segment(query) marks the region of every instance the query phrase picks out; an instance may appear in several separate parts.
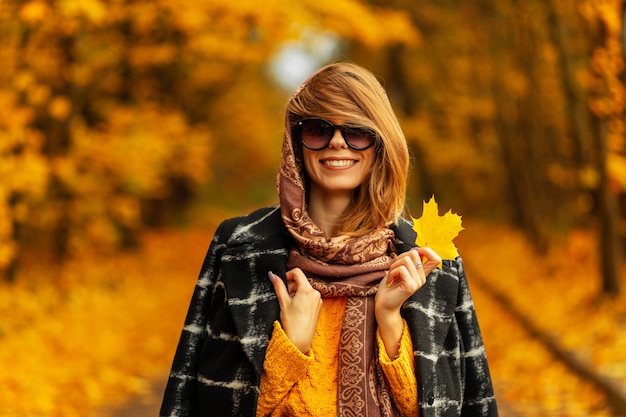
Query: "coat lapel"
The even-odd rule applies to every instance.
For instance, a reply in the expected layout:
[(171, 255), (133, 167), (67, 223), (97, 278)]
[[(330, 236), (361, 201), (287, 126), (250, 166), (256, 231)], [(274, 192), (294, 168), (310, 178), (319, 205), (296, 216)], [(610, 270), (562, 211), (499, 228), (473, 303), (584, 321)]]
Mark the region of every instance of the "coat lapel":
[(228, 243), (229, 248), (225, 251), (222, 260), (223, 280), (227, 297), (227, 301), (243, 350), (251, 361), (258, 375), (260, 376), (268, 342), (272, 334), (273, 322), (279, 319), (280, 310), (273, 287), (268, 277), (268, 272), (271, 271), (284, 278), (286, 269), (289, 239), (283, 224), (279, 209), (274, 207), (270, 210), (262, 210), (247, 217), (234, 231)]

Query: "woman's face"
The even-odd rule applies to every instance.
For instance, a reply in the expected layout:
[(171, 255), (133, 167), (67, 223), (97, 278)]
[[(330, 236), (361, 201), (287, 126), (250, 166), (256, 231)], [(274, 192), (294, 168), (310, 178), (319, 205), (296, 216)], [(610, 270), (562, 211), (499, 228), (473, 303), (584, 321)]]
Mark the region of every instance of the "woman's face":
[[(303, 146), (303, 158), (306, 171), (310, 179), (310, 196), (333, 197), (350, 197), (353, 191), (365, 181), (373, 166), (375, 153), (374, 146), (364, 150), (354, 150), (349, 147), (343, 137), (341, 131), (337, 128), (327, 148), (320, 150), (311, 150)], [(344, 121), (335, 119), (329, 121), (336, 125), (340, 125)]]

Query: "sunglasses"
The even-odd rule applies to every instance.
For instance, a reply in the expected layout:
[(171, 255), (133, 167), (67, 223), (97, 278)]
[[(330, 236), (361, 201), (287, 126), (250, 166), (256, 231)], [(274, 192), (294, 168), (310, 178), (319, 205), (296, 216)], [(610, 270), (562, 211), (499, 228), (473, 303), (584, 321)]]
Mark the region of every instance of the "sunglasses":
[(374, 130), (364, 127), (336, 125), (322, 118), (309, 118), (298, 121), (294, 127), (294, 132), (305, 147), (311, 150), (321, 150), (328, 147), (336, 130), (340, 130), (341, 134), (345, 141), (348, 147), (354, 150), (364, 150), (369, 148), (375, 144), (377, 138), (377, 134)]

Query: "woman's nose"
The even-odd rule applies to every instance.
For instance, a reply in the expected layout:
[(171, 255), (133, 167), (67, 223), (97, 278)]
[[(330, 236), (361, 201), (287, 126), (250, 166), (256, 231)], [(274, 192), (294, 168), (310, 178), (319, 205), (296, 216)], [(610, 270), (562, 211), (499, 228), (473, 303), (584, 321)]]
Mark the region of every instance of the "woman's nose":
[(339, 149), (348, 147), (340, 129), (335, 129), (333, 136), (329, 144), (329, 148)]

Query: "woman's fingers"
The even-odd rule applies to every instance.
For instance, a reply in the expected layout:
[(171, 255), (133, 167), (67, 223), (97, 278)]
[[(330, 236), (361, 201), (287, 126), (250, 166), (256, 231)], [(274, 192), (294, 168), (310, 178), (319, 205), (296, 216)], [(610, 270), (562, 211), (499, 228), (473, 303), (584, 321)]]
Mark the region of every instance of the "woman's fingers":
[(289, 284), (293, 283), (296, 288), (310, 286), (310, 284), (306, 276), (303, 271), (299, 268), (295, 268), (288, 271), (286, 275), (287, 280)]
[(285, 308), (291, 300), (291, 297), (286, 286), (280, 277), (277, 276), (270, 271), (268, 273), (268, 277), (273, 285), (276, 294), (278, 299), (281, 310)]
[(274, 286), (280, 306), (281, 314), (281, 322), (284, 330), (287, 336), (296, 347), (304, 353), (308, 351), (313, 338), (322, 304), (321, 296), (319, 292), (313, 288), (304, 274), (300, 269), (296, 268), (287, 272), (286, 276), (287, 282), (287, 286), (283, 283), (281, 279), (272, 273), (267, 274)]
[[(411, 279), (415, 282), (417, 286), (416, 290), (425, 284), (427, 275), (435, 269), (442, 261), (440, 256), (433, 250), (427, 247), (416, 247), (409, 251), (400, 254), (394, 261), (390, 267), (388, 276), (386, 278), (385, 285), (389, 287), (393, 286), (395, 282), (399, 279), (405, 280), (405, 286)], [(409, 284), (408, 288), (413, 287)]]
[(423, 266), (425, 274), (427, 275), (435, 269), (442, 261), (442, 259), (435, 251), (428, 247), (416, 248), (410, 252), (415, 251), (419, 253), (421, 259), (424, 260)]
[(273, 285), (279, 301), (288, 302), (294, 297), (299, 288), (304, 288), (311, 287), (305, 275), (299, 268), (295, 268), (295, 269), (288, 271), (286, 275), (287, 284), (286, 286), (281, 278), (269, 271), (268, 276)]
[(390, 288), (394, 286), (402, 285), (404, 289), (410, 293), (414, 292), (418, 288), (417, 284), (417, 280), (406, 265), (402, 264), (390, 270), (387, 279), (386, 287)]
[(391, 265), (390, 269), (403, 265), (407, 266), (411, 265), (418, 269), (422, 264), (421, 256), (415, 248), (411, 250), (403, 253), (398, 256)]
[(390, 275), (387, 281), (387, 286), (390, 287), (400, 276), (400, 278), (404, 277), (403, 271), (407, 271), (406, 279), (412, 279), (421, 287), (425, 281), (425, 274), (422, 268), (422, 262), (419, 253), (415, 249), (401, 254), (397, 257), (390, 267), (389, 271)]

